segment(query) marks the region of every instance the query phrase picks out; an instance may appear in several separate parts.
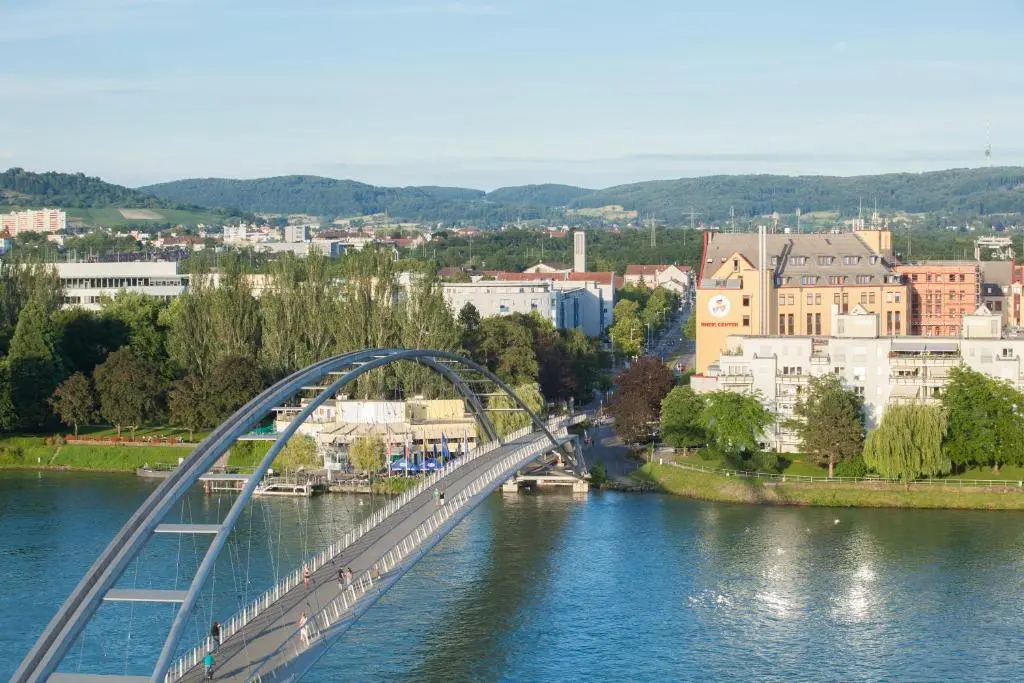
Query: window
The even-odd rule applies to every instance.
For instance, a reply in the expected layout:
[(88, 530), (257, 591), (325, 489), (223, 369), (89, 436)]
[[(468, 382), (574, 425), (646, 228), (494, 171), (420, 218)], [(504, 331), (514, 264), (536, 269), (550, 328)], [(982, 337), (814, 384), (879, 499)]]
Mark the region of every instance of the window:
[(893, 311), (888, 311), (886, 315), (886, 327), (887, 333), (886, 331), (887, 336), (892, 336), (893, 324)]
[(786, 298), (784, 294), (780, 294), (778, 298), (778, 302), (780, 306), (785, 305), (786, 301)]
[(787, 296), (787, 304), (790, 305), (794, 305), (795, 301), (795, 296), (791, 294)]
[(964, 273), (960, 273), (959, 276), (959, 281), (961, 282), (965, 282), (965, 275)]
[(865, 397), (865, 388), (862, 386), (855, 386), (851, 388), (855, 394), (860, 397)]
[(901, 312), (897, 311), (895, 313), (895, 334), (898, 335), (901, 333)]
[(808, 305), (812, 305), (813, 303), (814, 295), (810, 293), (809, 292), (806, 296), (806, 304)]
[(834, 293), (834, 304), (838, 305), (839, 303), (840, 305), (840, 294), (836, 293), (835, 295)]
[(750, 295), (743, 295), (742, 300), (742, 304), (745, 308), (750, 306)]
[(499, 313), (509, 313), (509, 300), (505, 299), (501, 299), (499, 302)]
[(802, 266), (806, 264), (806, 257), (802, 256), (791, 256), (789, 260), (795, 266)]
[(869, 304), (875, 304), (875, 293), (870, 291), (869, 296)]
[(918, 275), (917, 273), (913, 273), (911, 276), (911, 280), (914, 282), (917, 282), (918, 280)]
[(843, 280), (846, 279), (841, 276), (829, 276), (829, 283), (833, 285), (839, 285), (843, 284)]
[(779, 320), (778, 335), (785, 335), (785, 314), (779, 314)]
[(815, 285), (817, 281), (817, 276), (801, 276), (801, 285)]
[(1013, 356), (1013, 352), (1011, 348), (1003, 348), (1001, 351), (1001, 357), (1004, 358), (1012, 358)]
[(871, 282), (872, 276), (868, 275), (858, 275), (856, 278), (856, 282), (859, 284), (870, 284)]
[(875, 265), (878, 261), (879, 257), (876, 255), (871, 255), (869, 258), (869, 262), (871, 265)]
[(949, 301), (955, 301), (956, 299), (956, 293), (952, 292), (949, 292)]
[(806, 334), (811, 335), (813, 332), (813, 327), (812, 325), (813, 317), (812, 313), (806, 313)]
[(739, 271), (739, 260), (737, 259), (733, 259), (733, 269), (734, 273)]
[(863, 304), (867, 304), (867, 296), (868, 296), (866, 292), (862, 292), (860, 295), (860, 303)]
[(857, 265), (860, 261), (862, 257), (856, 256), (843, 256), (843, 265)]
[(750, 325), (750, 317), (748, 316), (743, 316), (742, 319), (742, 326), (745, 327), (749, 327)]
[(539, 300), (537, 299), (531, 299), (531, 311), (537, 311), (539, 308)]
[(794, 314), (788, 314), (787, 319), (788, 335), (793, 336), (795, 333)]
[(814, 334), (817, 335), (822, 335), (821, 318), (822, 318), (821, 313), (814, 313), (815, 317)]
[(956, 275), (952, 273), (950, 274), (949, 275), (949, 282), (955, 282), (956, 280)]
[(830, 256), (818, 256), (818, 264), (823, 266), (832, 265), (834, 261), (834, 257)]
[(929, 272), (929, 274), (926, 274), (926, 282), (931, 282), (932, 280), (932, 276)]
[(777, 256), (772, 256), (770, 261), (772, 268), (777, 267), (779, 259), (779, 257)]

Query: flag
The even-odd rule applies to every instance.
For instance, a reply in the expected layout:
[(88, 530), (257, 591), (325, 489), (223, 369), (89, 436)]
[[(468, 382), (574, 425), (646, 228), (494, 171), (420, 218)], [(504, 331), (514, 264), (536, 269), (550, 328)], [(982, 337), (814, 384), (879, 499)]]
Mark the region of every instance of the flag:
[(442, 432), (441, 441), (441, 451), (443, 460), (447, 460), (450, 459), (451, 455), (445, 434)]
[(435, 441), (432, 445), (433, 451), (433, 457), (435, 461), (437, 460), (438, 456), (437, 444)]

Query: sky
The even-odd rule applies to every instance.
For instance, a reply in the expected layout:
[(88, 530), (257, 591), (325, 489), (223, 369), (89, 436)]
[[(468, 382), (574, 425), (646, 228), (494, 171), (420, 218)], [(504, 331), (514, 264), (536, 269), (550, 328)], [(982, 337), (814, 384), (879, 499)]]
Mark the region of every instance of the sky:
[(599, 187), (642, 180), (727, 173), (856, 174), (981, 166), (989, 139), (994, 165), (1024, 164), (1024, 54), (1019, 47), (1024, 8), (1022, 0), (865, 0), (843, 3), (747, 0), (225, 0), (0, 0), (0, 166), (85, 173), (132, 186), (189, 177), (247, 178), (298, 173), (353, 179), (380, 185), (454, 185), (481, 188), (549, 182)]

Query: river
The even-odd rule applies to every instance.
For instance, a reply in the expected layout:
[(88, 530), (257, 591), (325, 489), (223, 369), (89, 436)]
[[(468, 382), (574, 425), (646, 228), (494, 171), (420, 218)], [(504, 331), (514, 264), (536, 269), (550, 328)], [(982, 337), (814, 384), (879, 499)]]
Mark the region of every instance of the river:
[[(1024, 514), (1011, 512), (781, 508), (700, 503), (659, 495), (600, 493), (578, 501), (564, 494), (492, 496), (388, 593), (303, 679), (312, 683), (335, 681), (837, 681), (870, 680), (933, 681), (1008, 681), (1022, 678), (1019, 646), (1024, 628)], [(0, 679), (8, 678), (43, 626), (108, 540), (153, 486), (132, 477), (57, 473), (5, 473), (0, 478)], [(326, 496), (310, 500), (274, 500), (257, 503), (238, 525), (238, 539), (217, 568), (218, 598), (204, 598), (191, 637), (272, 580), (275, 571), (295, 567), (299, 558), (371, 512), (379, 501), (357, 496)], [(67, 670), (143, 672), (123, 665), (126, 646), (134, 655), (154, 655), (159, 641), (147, 635), (170, 620), (169, 607), (104, 606), (102, 620), (72, 652)], [(170, 536), (133, 567), (122, 586), (168, 586), (192, 570), (201, 548)], [(214, 520), (232, 500), (228, 494), (205, 497), (196, 491), (177, 512), (184, 521)]]

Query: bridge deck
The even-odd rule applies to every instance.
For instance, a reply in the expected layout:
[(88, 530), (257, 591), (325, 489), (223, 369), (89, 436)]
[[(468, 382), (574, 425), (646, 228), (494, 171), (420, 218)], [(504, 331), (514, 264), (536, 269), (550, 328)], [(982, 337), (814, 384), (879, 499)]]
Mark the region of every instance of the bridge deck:
[[(412, 532), (438, 509), (431, 489), (420, 494), (339, 554), (334, 560), (312, 574), (309, 587), (300, 585), (288, 592), (235, 634), (225, 640), (215, 652), (215, 681), (245, 682), (264, 659), (273, 654), (297, 631), (300, 617), (304, 612), (308, 618), (340, 595), (338, 570), (349, 566), (356, 579), (373, 568), (393, 547)], [(437, 488), (445, 493), (446, 500), (451, 500), (494, 465), (521, 446), (537, 441), (539, 433), (532, 433), (467, 463), (439, 481)], [(201, 664), (188, 672), (179, 680), (200, 682), (205, 679)], [(275, 655), (273, 665), (284, 664), (288, 656), (284, 651)], [(265, 665), (261, 668), (264, 673), (271, 667)]]

